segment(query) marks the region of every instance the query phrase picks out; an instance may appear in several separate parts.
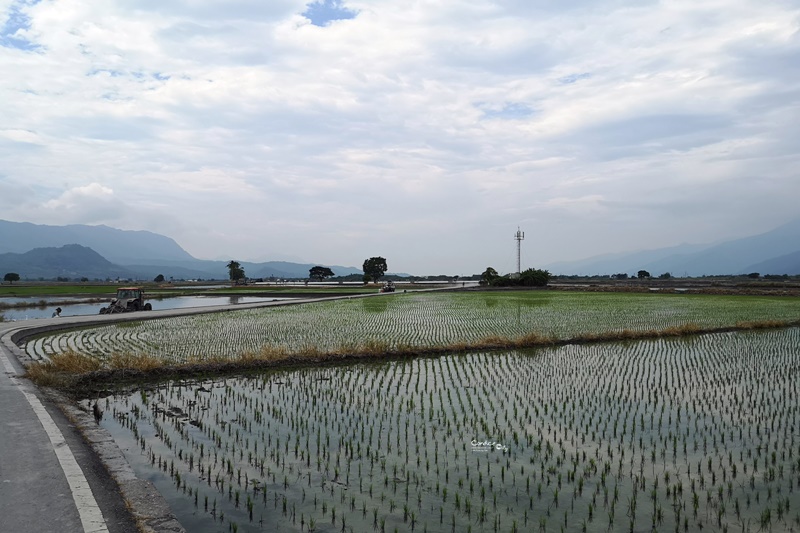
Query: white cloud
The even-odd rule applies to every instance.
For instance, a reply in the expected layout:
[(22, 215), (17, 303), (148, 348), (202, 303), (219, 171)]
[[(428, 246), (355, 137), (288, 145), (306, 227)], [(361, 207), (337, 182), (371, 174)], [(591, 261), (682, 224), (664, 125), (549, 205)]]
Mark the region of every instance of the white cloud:
[(67, 190), (58, 197), (45, 202), (38, 211), (37, 215), (49, 221), (69, 221), (77, 223), (94, 223), (119, 220), (120, 215), (126, 208), (125, 202), (116, 197), (113, 190), (98, 183), (90, 183), (89, 185), (76, 187)]
[[(99, 4), (78, 0), (29, 4), (0, 0), (0, 22), (15, 8), (27, 17), (28, 27), (17, 30), (35, 49), (2, 48), (0, 69), (15, 75), (0, 77), (0, 192), (3, 216), (37, 223), (101, 223), (168, 234), (197, 256), (267, 257), (270, 251), (320, 262), (358, 265), (391, 235), (395, 248), (386, 252), (393, 271), (479, 273), (489, 264), (513, 263), (513, 233), (519, 223), (548, 228), (549, 235), (536, 252), (542, 263), (601, 251), (733, 237), (745, 228), (769, 229), (798, 213), (789, 199), (800, 193), (796, 172), (800, 147), (795, 131), (800, 114), (800, 8), (789, 2), (762, 3), (756, 0), (564, 2), (502, 0), (439, 2), (342, 1), (338, 5), (357, 16), (316, 27), (305, 16), (305, 0), (213, 2), (110, 1)], [(687, 234), (645, 233), (621, 240), (616, 228), (632, 226), (695, 228)], [(754, 197), (742, 185), (755, 178), (765, 185)], [(755, 198), (748, 209), (730, 210)]]

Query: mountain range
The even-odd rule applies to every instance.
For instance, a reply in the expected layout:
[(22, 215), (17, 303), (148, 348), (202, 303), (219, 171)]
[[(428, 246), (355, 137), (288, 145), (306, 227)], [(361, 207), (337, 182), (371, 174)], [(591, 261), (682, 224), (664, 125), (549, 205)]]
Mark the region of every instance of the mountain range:
[[(57, 277), (98, 279), (115, 278), (149, 280), (162, 273), (167, 279), (228, 279), (227, 261), (213, 261), (196, 259), (183, 249), (172, 238), (146, 231), (126, 231), (104, 226), (75, 225), (61, 226), (41, 225), (0, 220), (0, 273), (16, 272), (24, 279), (52, 279)], [(239, 261), (249, 278), (306, 278), (310, 268), (317, 265), (277, 261), (258, 263)], [(334, 265), (319, 265), (330, 267), (337, 275), (362, 274), (359, 268)]]
[[(127, 231), (104, 226), (73, 225), (55, 226), (13, 222), (0, 220), (0, 273), (16, 272), (24, 279), (53, 279), (58, 277), (100, 279), (114, 278), (148, 280), (162, 274), (168, 279), (228, 279), (227, 261), (197, 260), (169, 237), (146, 231)], [(583, 260), (553, 263), (543, 266), (555, 275), (612, 275), (618, 273), (636, 274), (640, 270), (646, 270), (655, 276), (668, 272), (675, 276), (701, 276), (758, 273), (765, 275), (800, 275), (800, 217), (768, 232), (714, 244), (687, 244), (671, 247), (591, 257)], [(239, 261), (250, 278), (305, 278), (313, 264), (272, 261), (256, 263)], [(320, 265), (329, 267), (339, 276), (363, 273), (359, 268), (333, 265)]]
[(545, 267), (554, 274), (569, 275), (612, 275), (618, 273), (636, 274), (640, 270), (645, 270), (656, 276), (667, 272), (675, 276), (687, 276), (736, 275), (757, 272), (763, 275), (800, 275), (800, 217), (768, 232), (715, 244), (701, 245), (682, 244), (674, 247), (599, 256), (577, 261), (551, 263)]

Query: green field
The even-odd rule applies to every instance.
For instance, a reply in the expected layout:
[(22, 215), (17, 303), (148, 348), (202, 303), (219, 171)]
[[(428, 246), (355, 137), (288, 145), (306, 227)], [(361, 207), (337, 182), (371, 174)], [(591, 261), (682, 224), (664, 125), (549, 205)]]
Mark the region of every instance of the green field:
[(112, 285), (80, 284), (81, 285), (55, 284), (11, 284), (7, 285), (0, 285), (0, 297), (38, 297), (63, 296), (110, 295), (115, 293), (120, 284)]
[(347, 353), (371, 342), (393, 351), (399, 348), (445, 348), (464, 343), (476, 343), (488, 338), (515, 338), (533, 333), (557, 339), (571, 339), (592, 334), (629, 331), (659, 331), (691, 324), (704, 329), (730, 327), (749, 321), (800, 321), (800, 298), (773, 297), (628, 293), (587, 293), (548, 291), (448, 292), (393, 294), (290, 306), (238, 311), (128, 323), (58, 333), (29, 342), (26, 349), (36, 359), (71, 350), (103, 359), (116, 352), (150, 355), (177, 365), (191, 359), (237, 357), (247, 352), (256, 353), (267, 347), (277, 347), (292, 353)]

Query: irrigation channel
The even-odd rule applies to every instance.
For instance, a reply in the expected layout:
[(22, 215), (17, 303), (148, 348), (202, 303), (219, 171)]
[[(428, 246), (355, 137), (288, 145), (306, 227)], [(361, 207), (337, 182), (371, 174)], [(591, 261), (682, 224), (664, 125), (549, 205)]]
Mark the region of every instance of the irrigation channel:
[(192, 381), (172, 381), (142, 388), (109, 391), (102, 397), (81, 400), (87, 410), (96, 401), (104, 413), (101, 423), (115, 438), (139, 476), (154, 481), (188, 531), (446, 532), (543, 531), (799, 531), (800, 522), (800, 328), (738, 332), (633, 342), (572, 345), (550, 348), (274, 370), (245, 376)]
[[(59, 306), (62, 310), (61, 316), (97, 315), (101, 307), (108, 305), (108, 299), (98, 302), (88, 302), (86, 298), (74, 297), (60, 297), (57, 304), (48, 303), (40, 298), (12, 298), (0, 298), (0, 302), (12, 305), (19, 303), (26, 303), (37, 304), (43, 301), (41, 305), (21, 307), (17, 308), (11, 307), (0, 310), (5, 320), (12, 321), (51, 318), (53, 311)], [(154, 310), (177, 309), (226, 305), (234, 306), (239, 304), (287, 300), (292, 298), (257, 297), (251, 296), (174, 296), (147, 300), (152, 304)]]

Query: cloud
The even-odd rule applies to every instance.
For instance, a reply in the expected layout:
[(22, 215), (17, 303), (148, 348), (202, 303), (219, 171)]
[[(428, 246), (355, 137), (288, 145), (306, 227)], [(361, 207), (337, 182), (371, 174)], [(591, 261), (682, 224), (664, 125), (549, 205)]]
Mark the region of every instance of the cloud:
[(487, 0), (428, 3), (349, 0), (299, 0), (208, 2), (138, 0), (29, 2), (0, 0), (0, 69), (15, 75), (0, 77), (0, 205), (6, 218), (47, 223), (101, 223), (168, 234), (197, 256), (267, 257), (271, 252), (329, 264), (355, 264), (384, 250), (393, 271), (472, 273), (492, 264), (500, 270), (515, 268), (513, 234), (518, 224), (548, 229), (535, 251), (542, 263), (604, 251), (713, 240), (769, 229), (796, 215), (800, 142), (795, 132), (800, 115), (800, 75), (795, 58), (800, 50), (800, 8), (789, 2), (633, 2)]
[(117, 211), (123, 211), (126, 207), (125, 203), (116, 198), (113, 190), (98, 183), (90, 183), (89, 185), (72, 188), (64, 192), (58, 197), (45, 202), (38, 214), (46, 219), (63, 221), (70, 220), (74, 222), (95, 223), (118, 219)]

